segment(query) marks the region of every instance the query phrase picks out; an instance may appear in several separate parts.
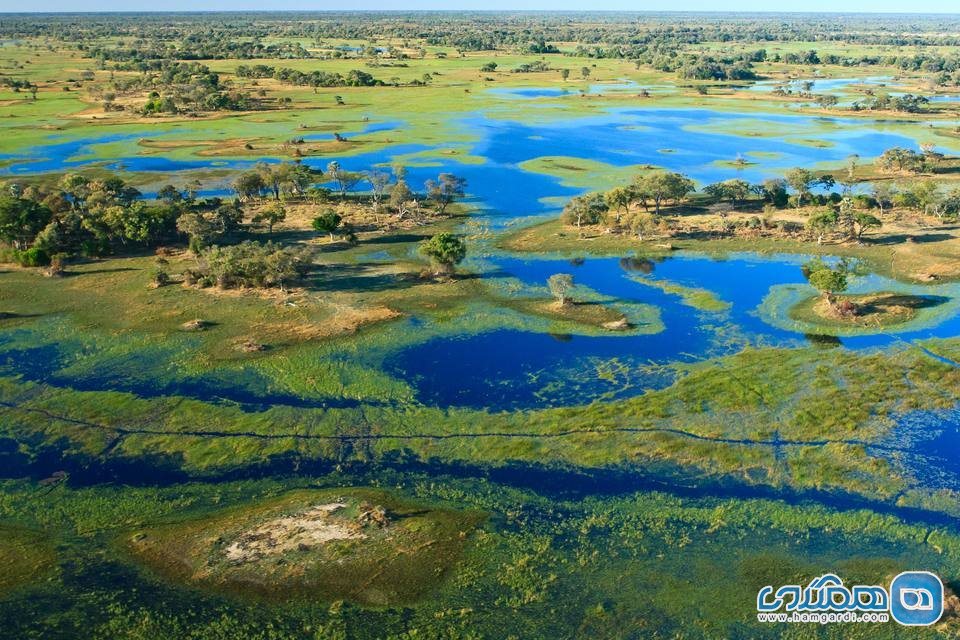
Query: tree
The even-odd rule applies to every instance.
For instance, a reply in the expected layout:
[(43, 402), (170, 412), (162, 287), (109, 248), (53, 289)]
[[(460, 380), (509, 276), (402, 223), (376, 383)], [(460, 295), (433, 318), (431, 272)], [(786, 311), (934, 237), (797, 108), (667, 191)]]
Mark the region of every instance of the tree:
[(254, 171), (248, 171), (243, 173), (234, 180), (232, 187), (242, 201), (248, 199), (259, 199), (262, 195), (265, 185), (261, 173)]
[(733, 207), (746, 200), (751, 194), (751, 185), (745, 181), (738, 179), (732, 179), (722, 182), (709, 185), (703, 188), (703, 191), (717, 201), (728, 199)]
[(726, 194), (726, 192), (723, 183), (713, 183), (703, 187), (702, 191), (710, 198), (712, 202), (719, 202), (723, 200)]
[(390, 182), (390, 175), (386, 171), (378, 170), (371, 170), (366, 172), (365, 176), (367, 181), (371, 186), (372, 197), (375, 210), (379, 210), (383, 197)]
[(299, 196), (305, 195), (314, 182), (317, 175), (322, 175), (322, 171), (318, 170), (314, 170), (307, 166), (300, 163), (295, 163), (289, 166), (282, 172), (280, 186), (282, 191), (288, 195)]
[(131, 242), (143, 244), (162, 236), (167, 229), (171, 219), (171, 209), (164, 207), (148, 206), (141, 201), (128, 206), (114, 205), (103, 211), (100, 217), (105, 227), (110, 240), (119, 239), (122, 243)]
[(863, 211), (859, 211), (854, 214), (855, 235), (858, 242), (860, 242), (863, 234), (867, 229), (874, 228), (879, 229), (882, 225), (881, 220), (869, 213)]
[(833, 208), (822, 210), (810, 216), (807, 221), (806, 227), (818, 234), (818, 245), (822, 243), (825, 234), (836, 228), (839, 220), (839, 215)]
[(158, 189), (156, 196), (157, 200), (160, 200), (168, 204), (174, 204), (183, 200), (183, 195), (175, 186), (168, 184)]
[(450, 232), (444, 232), (435, 235), (428, 240), (423, 242), (420, 247), (420, 252), (431, 260), (435, 267), (435, 271), (438, 275), (452, 273), (455, 266), (463, 260), (466, 254), (466, 246), (463, 240)]
[(940, 219), (943, 215), (943, 208), (944, 198), (937, 183), (932, 180), (922, 180), (913, 184), (909, 189), (919, 208), (927, 215), (934, 215)]
[(333, 210), (328, 208), (319, 215), (313, 219), (312, 224), (313, 229), (322, 233), (328, 233), (331, 243), (334, 239), (334, 233), (340, 225), (342, 221), (342, 217)]
[(885, 205), (892, 203), (896, 193), (896, 188), (892, 185), (886, 182), (880, 181), (874, 181), (871, 186), (871, 194), (875, 201), (880, 211), (880, 215), (884, 216)]
[(583, 224), (596, 224), (601, 220), (603, 215), (607, 212), (607, 206), (606, 201), (602, 195), (598, 193), (592, 193), (587, 195), (577, 196), (571, 199), (564, 208), (562, 215), (562, 220), (568, 224), (575, 224), (579, 231)]
[(822, 294), (832, 308), (835, 302), (834, 295), (841, 293), (847, 289), (849, 276), (855, 272), (853, 265), (845, 259), (841, 259), (835, 266), (831, 266), (819, 258), (815, 258), (803, 266), (802, 271), (808, 282)]
[(628, 221), (631, 231), (637, 235), (639, 240), (643, 241), (645, 235), (652, 233), (657, 228), (657, 221), (654, 215), (645, 211), (643, 212), (637, 212), (632, 215)]
[(39, 232), (51, 221), (52, 213), (47, 207), (32, 200), (9, 197), (0, 197), (0, 239), (13, 244), (16, 249), (22, 249), (31, 243)]
[(363, 173), (344, 170), (338, 162), (333, 161), (328, 164), (326, 171), (327, 176), (335, 182), (341, 197), (342, 198), (346, 197), (346, 193), (356, 186), (360, 182), (365, 178)]
[(898, 147), (894, 147), (883, 152), (876, 162), (881, 170), (889, 172), (897, 172), (920, 173), (924, 167), (924, 158), (923, 154), (907, 149)]
[(551, 293), (556, 300), (558, 305), (565, 306), (569, 301), (569, 294), (574, 285), (573, 276), (565, 273), (558, 273), (550, 276), (547, 281), (548, 287)]
[(565, 68), (560, 70), (560, 72), (562, 80), (567, 81), (570, 75), (570, 69)]
[(646, 194), (653, 200), (655, 207), (655, 214), (659, 215), (662, 203), (666, 200), (673, 200), (676, 204), (694, 190), (694, 184), (689, 178), (677, 173), (661, 171), (656, 171), (638, 178), (635, 182), (636, 190)]
[(213, 222), (218, 225), (220, 234), (226, 234), (237, 230), (241, 225), (243, 218), (243, 211), (240, 205), (239, 201), (235, 200), (232, 204), (224, 204), (218, 207), (213, 213)]
[(414, 195), (403, 178), (399, 178), (391, 189), (389, 203), (390, 207), (397, 211), (398, 215), (403, 218), (406, 212), (406, 203), (414, 199)]
[(633, 195), (630, 189), (625, 187), (617, 187), (605, 193), (604, 196), (607, 206), (617, 212), (616, 219), (616, 224), (619, 225), (621, 221), (621, 212), (626, 212), (633, 198)]
[(592, 70), (588, 67), (585, 66), (581, 68), (581, 72), (582, 78), (587, 79), (590, 75), (591, 71)]
[(429, 180), (425, 183), (428, 197), (434, 202), (438, 215), (443, 215), (449, 204), (455, 200), (464, 196), (464, 191), (466, 184), (466, 179), (454, 175), (449, 173), (441, 173), (438, 177), (438, 181)]
[(189, 240), (189, 247), (195, 254), (199, 254), (202, 249), (208, 245), (213, 239), (219, 235), (219, 230), (216, 224), (201, 212), (187, 212), (182, 214), (177, 218), (176, 227), (179, 232), (188, 236)]
[(831, 94), (823, 94), (818, 96), (817, 97), (816, 102), (823, 108), (829, 108), (837, 105), (840, 99), (836, 96)]
[(264, 208), (255, 215), (252, 220), (256, 224), (266, 223), (268, 226), (268, 233), (272, 233), (274, 225), (286, 219), (286, 211), (282, 204), (276, 202)]
[(324, 187), (310, 186), (305, 194), (313, 204), (318, 204), (329, 201), (331, 193), (329, 189)]
[(797, 207), (800, 207), (805, 197), (809, 195), (812, 187), (814, 183), (817, 179), (815, 174), (807, 169), (799, 168), (795, 168), (788, 171), (785, 175), (785, 179), (788, 185), (797, 192)]
[(783, 179), (777, 178), (765, 180), (760, 187), (762, 195), (767, 202), (778, 208), (782, 208), (788, 205), (788, 201), (787, 182)]
[(730, 200), (731, 204), (735, 207), (742, 203), (750, 196), (751, 190), (750, 184), (743, 180), (737, 179), (731, 179), (722, 183), (724, 188), (724, 195)]
[(91, 182), (83, 176), (76, 174), (65, 174), (60, 180), (58, 185), (61, 191), (68, 196), (72, 209), (78, 211), (83, 211), (86, 206), (86, 200), (90, 192), (89, 184)]
[(274, 166), (261, 162), (256, 165), (256, 171), (260, 176), (263, 185), (273, 193), (275, 201), (280, 199), (281, 186), (287, 178), (290, 168), (285, 162)]

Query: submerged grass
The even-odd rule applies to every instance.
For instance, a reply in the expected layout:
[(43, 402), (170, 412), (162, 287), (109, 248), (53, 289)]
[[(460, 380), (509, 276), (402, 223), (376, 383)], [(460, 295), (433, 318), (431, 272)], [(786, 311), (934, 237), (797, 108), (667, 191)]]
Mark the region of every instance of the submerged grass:
[(48, 579), (54, 574), (56, 567), (56, 554), (45, 534), (33, 530), (0, 525), (0, 598), (7, 596), (16, 589)]
[[(70, 561), (51, 582), (35, 587), (30, 601), (0, 600), (0, 618), (6, 630), (19, 634), (76, 635), (82, 628), (89, 637), (127, 637), (131, 628), (165, 640), (189, 627), (195, 633), (257, 639), (266, 625), (276, 639), (302, 638), (306, 627), (324, 637), (386, 634), (513, 636), (529, 638), (621, 637), (625, 631), (657, 637), (755, 636), (766, 631), (755, 622), (756, 591), (765, 584), (805, 583), (829, 567), (847, 583), (884, 584), (901, 569), (931, 568), (951, 585), (960, 573), (960, 541), (951, 530), (905, 522), (868, 511), (838, 511), (818, 506), (792, 506), (772, 500), (683, 499), (656, 492), (563, 499), (480, 480), (377, 470), (376, 481), (403, 489), (358, 488), (372, 479), (361, 470), (314, 477), (175, 484), (166, 487), (60, 486), (41, 495), (30, 481), (4, 481), (0, 518), (54, 531), (71, 542)], [(225, 566), (194, 575), (182, 562), (208, 557), (191, 551), (229, 548), (234, 530), (303, 505), (340, 498), (392, 506), (396, 526), (407, 528), (409, 539), (383, 540), (386, 547), (435, 534), (438, 530), (418, 525), (442, 513), (453, 517), (439, 526), (463, 548), (438, 576), (408, 561), (437, 552), (436, 548), (399, 545), (397, 559), (418, 576), (410, 583), (388, 570), (376, 578), (388, 588), (408, 590), (423, 580), (432, 587), (404, 606), (384, 608), (373, 602), (298, 600), (249, 606), (249, 601), (195, 585), (237, 568)], [(175, 552), (174, 572), (162, 577), (135, 568), (135, 558), (117, 548), (117, 536), (124, 540), (142, 530), (158, 551)], [(352, 563), (372, 561), (362, 541), (337, 556), (345, 569), (335, 581), (354, 574)], [(853, 629), (845, 638), (898, 638), (896, 625)], [(252, 578), (257, 581), (283, 574), (301, 580), (293, 564), (277, 563)], [(938, 631), (951, 632), (957, 622), (951, 617), (940, 630), (911, 630), (911, 637), (935, 637)], [(64, 615), (62, 609), (84, 603), (89, 610), (83, 617)], [(461, 541), (461, 525), (477, 528)], [(489, 515), (484, 521), (464, 517), (482, 512)]]
[(199, 519), (137, 531), (122, 542), (137, 559), (168, 578), (245, 597), (256, 596), (270, 600), (308, 599), (329, 602), (345, 600), (368, 606), (408, 605), (422, 598), (444, 578), (466, 546), (469, 534), (482, 518), (480, 513), (431, 508), (400, 499), (384, 491), (361, 488), (339, 488), (316, 491), (299, 490), (264, 502), (252, 502)]

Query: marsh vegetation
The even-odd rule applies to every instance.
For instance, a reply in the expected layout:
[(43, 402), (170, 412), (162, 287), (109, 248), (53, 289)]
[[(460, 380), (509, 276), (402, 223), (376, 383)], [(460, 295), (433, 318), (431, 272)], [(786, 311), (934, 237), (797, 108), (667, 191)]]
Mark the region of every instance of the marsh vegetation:
[[(465, 638), (774, 637), (784, 630), (755, 623), (756, 590), (766, 584), (797, 584), (833, 569), (848, 582), (882, 583), (904, 568), (934, 570), (954, 593), (960, 586), (960, 469), (952, 453), (960, 439), (960, 145), (956, 22), (946, 17), (856, 16), (840, 21), (797, 15), (775, 17), (633, 14), (428, 13), (4, 16), (0, 34), (0, 636), (112, 638)], [(912, 638), (956, 635), (954, 611)], [(849, 637), (901, 637), (899, 627), (849, 627)], [(821, 637), (821, 629), (797, 629), (797, 637)]]

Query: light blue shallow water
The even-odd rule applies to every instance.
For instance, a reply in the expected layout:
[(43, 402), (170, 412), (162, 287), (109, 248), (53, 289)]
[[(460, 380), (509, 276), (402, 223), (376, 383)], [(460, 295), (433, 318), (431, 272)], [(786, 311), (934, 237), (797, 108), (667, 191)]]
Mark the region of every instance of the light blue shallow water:
[[(893, 146), (917, 147), (912, 139), (889, 130), (887, 123), (789, 114), (736, 114), (703, 109), (619, 108), (592, 116), (546, 120), (534, 124), (475, 115), (462, 119), (460, 126), (476, 138), (468, 153), (486, 158), (482, 164), (462, 164), (442, 152), (445, 146), (405, 144), (345, 157), (307, 157), (303, 162), (320, 169), (335, 158), (348, 170), (364, 170), (416, 152), (429, 166), (410, 166), (408, 180), (415, 188), (444, 170), (465, 176), (472, 200), (482, 208), (478, 216), (495, 228), (529, 216), (555, 215), (561, 201), (579, 192), (552, 177), (522, 170), (520, 164), (542, 156), (576, 156), (617, 166), (654, 165), (685, 173), (703, 184), (735, 177), (756, 181), (780, 174), (785, 168), (843, 161), (853, 153), (868, 159)], [(434, 404), (511, 407), (587, 401), (615, 394), (630, 394), (664, 382), (652, 379), (616, 392), (593, 378), (564, 382), (562, 378), (590, 368), (590, 362), (619, 357), (635, 365), (708, 357), (738, 349), (745, 344), (807, 345), (804, 335), (766, 323), (757, 309), (774, 286), (803, 283), (798, 257), (767, 259), (744, 257), (723, 261), (678, 256), (656, 264), (654, 276), (688, 286), (708, 289), (734, 305), (729, 313), (711, 316), (682, 305), (679, 298), (632, 281), (616, 259), (590, 260), (575, 268), (562, 261), (524, 261), (499, 255), (491, 260), (494, 269), (541, 287), (552, 273), (572, 271), (579, 282), (609, 296), (660, 306), (666, 331), (654, 336), (571, 338), (506, 331), (431, 340), (390, 356), (390, 370), (414, 382), (423, 401)], [(77, 169), (93, 162), (97, 145), (131, 142), (151, 134), (144, 132), (70, 140), (63, 133), (50, 137), (50, 145), (5, 157), (7, 173)], [(160, 174), (215, 167), (247, 168), (258, 159), (175, 160), (158, 156), (133, 155), (109, 161), (105, 166)], [(847, 348), (874, 348), (925, 337), (959, 335), (956, 317), (900, 338), (878, 335), (839, 340)], [(368, 122), (346, 136), (402, 129), (402, 121)], [(757, 163), (738, 170), (720, 164), (744, 154)], [(509, 90), (513, 96), (555, 95), (534, 88)], [(798, 143), (803, 138), (822, 140), (831, 146), (821, 147)], [(866, 284), (878, 291), (894, 284), (875, 279)], [(757, 132), (781, 130), (786, 134), (780, 137), (750, 135)], [(202, 195), (230, 195), (222, 188), (202, 190)], [(544, 400), (543, 388), (555, 389), (552, 399)], [(841, 88), (842, 80), (834, 80), (831, 86)]]

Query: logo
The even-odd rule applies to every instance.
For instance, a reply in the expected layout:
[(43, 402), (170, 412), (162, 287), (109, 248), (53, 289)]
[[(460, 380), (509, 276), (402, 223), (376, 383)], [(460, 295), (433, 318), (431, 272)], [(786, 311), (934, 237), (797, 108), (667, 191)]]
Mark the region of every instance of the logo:
[(807, 585), (786, 585), (775, 589), (769, 585), (760, 589), (757, 596), (758, 620), (762, 622), (818, 622), (822, 624), (837, 622), (888, 622), (891, 617), (900, 624), (907, 626), (926, 626), (937, 622), (943, 614), (944, 587), (938, 576), (926, 571), (907, 571), (895, 576), (888, 589), (875, 585), (846, 587), (836, 574), (825, 574), (814, 579)]
[(943, 612), (943, 597), (944, 587), (939, 577), (932, 573), (924, 571), (910, 571), (901, 573), (894, 578), (890, 587), (890, 613), (894, 620), (903, 625), (912, 626), (924, 626), (933, 624), (939, 620)]

